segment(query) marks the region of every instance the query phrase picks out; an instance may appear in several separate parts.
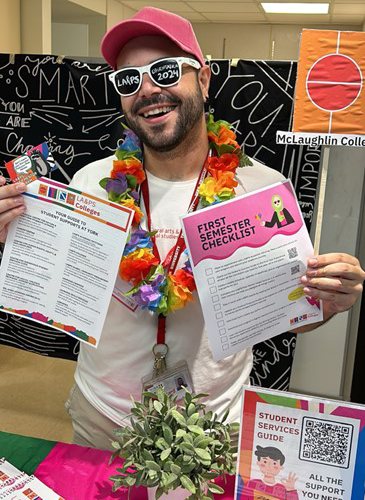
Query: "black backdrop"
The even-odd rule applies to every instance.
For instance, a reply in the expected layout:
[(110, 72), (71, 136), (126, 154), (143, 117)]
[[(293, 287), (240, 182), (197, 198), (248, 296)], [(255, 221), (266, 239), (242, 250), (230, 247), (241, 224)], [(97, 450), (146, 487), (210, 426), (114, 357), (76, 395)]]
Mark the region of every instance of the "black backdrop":
[[(0, 54), (0, 147), (1, 165), (36, 145), (46, 140), (60, 168), (52, 175), (54, 179), (67, 183), (76, 171), (89, 162), (109, 155), (116, 149), (121, 133), (121, 112), (118, 98), (106, 77), (111, 69), (106, 64), (45, 55), (18, 55), (12, 58), (7, 54)], [(210, 61), (212, 76), (209, 98), (210, 107), (216, 119), (225, 119), (234, 126), (239, 143), (243, 145), (247, 154), (281, 172), (293, 181), (306, 223), (309, 227), (312, 220), (320, 160), (320, 149), (275, 144), (275, 130), (289, 130), (291, 126), (294, 87), (296, 74), (296, 62), (258, 61), (238, 61), (236, 65), (227, 60)], [(70, 359), (77, 359), (78, 342), (63, 333), (11, 315), (0, 312), (0, 343), (45, 355)], [(254, 346), (254, 367), (251, 378), (253, 384), (284, 390), (288, 388), (292, 359), (295, 347), (295, 336), (288, 333)]]

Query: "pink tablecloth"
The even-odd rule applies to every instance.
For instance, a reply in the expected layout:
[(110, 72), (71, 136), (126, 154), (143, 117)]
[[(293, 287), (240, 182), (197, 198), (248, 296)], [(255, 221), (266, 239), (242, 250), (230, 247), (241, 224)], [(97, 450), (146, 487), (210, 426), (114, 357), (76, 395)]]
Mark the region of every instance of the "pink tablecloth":
[[(43, 462), (37, 468), (34, 475), (67, 500), (108, 500), (113, 499), (128, 500), (128, 493), (120, 488), (116, 493), (112, 493), (112, 484), (108, 478), (115, 473), (115, 469), (122, 464), (122, 460), (118, 458), (109, 466), (108, 463), (111, 453), (106, 451), (97, 450), (90, 448), (61, 443), (57, 443)], [(220, 477), (216, 482), (225, 489), (225, 495), (217, 495), (217, 499), (224, 500), (234, 500), (234, 477), (228, 477), (226, 485)], [(130, 500), (147, 500), (147, 492), (144, 487), (131, 488)]]

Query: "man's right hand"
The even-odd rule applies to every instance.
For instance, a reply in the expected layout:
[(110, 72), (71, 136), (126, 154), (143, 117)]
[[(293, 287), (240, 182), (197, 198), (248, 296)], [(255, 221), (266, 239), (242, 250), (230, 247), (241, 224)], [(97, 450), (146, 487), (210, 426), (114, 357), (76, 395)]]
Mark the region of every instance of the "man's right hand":
[(4, 243), (6, 239), (8, 224), (16, 217), (25, 212), (26, 208), (22, 194), (22, 193), (26, 191), (26, 184), (21, 183), (5, 185), (6, 179), (0, 175), (0, 242)]

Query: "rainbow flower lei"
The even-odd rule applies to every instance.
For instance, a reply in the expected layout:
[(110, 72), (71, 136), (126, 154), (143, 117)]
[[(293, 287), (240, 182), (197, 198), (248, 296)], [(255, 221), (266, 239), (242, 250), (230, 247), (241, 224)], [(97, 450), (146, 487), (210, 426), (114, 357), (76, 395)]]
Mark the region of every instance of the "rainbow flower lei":
[[(142, 308), (166, 316), (171, 312), (183, 307), (193, 300), (192, 294), (196, 287), (188, 257), (183, 268), (177, 270), (174, 274), (166, 273), (158, 258), (153, 253), (153, 238), (156, 233), (143, 230), (140, 226), (140, 222), (144, 215), (140, 208), (140, 192), (139, 187), (145, 179), (145, 174), (142, 161), (142, 148), (138, 138), (130, 129), (125, 129), (124, 133), (125, 137), (124, 141), (116, 152), (117, 160), (113, 160), (113, 168), (109, 177), (101, 180), (99, 185), (107, 191), (109, 200), (130, 208), (134, 210), (133, 229), (129, 236), (129, 240), (124, 250), (119, 269), (120, 277), (135, 286), (125, 295), (131, 295)], [(200, 204), (205, 207), (231, 199), (235, 197), (235, 188), (238, 184), (235, 178), (236, 168), (253, 164), (241, 150), (236, 140), (236, 136), (232, 130), (230, 124), (222, 120), (215, 122), (210, 114), (207, 120), (207, 131), (212, 153), (207, 159), (205, 166), (209, 174), (199, 186)]]

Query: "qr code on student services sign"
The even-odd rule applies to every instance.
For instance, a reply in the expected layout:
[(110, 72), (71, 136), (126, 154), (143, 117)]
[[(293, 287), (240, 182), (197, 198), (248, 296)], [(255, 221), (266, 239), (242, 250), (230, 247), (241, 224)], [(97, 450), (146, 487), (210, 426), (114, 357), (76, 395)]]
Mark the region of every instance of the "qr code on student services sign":
[(295, 247), (288, 249), (288, 253), (289, 259), (296, 258), (298, 256), (298, 252), (296, 247)]
[(351, 455), (351, 447), (354, 428), (352, 424), (337, 422), (309, 417), (303, 417), (302, 431), (299, 455), (299, 459), (311, 462), (343, 468), (348, 468)]

